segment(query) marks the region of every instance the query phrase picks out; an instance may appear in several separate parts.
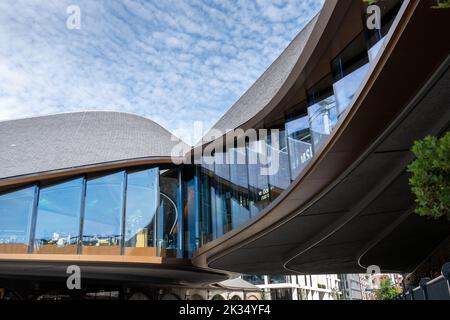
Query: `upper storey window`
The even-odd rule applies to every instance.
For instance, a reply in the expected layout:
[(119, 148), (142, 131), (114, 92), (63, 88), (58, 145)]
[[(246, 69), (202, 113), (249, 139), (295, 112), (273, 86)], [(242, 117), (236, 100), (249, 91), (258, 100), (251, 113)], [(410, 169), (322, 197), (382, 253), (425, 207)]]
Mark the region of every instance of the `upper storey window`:
[(0, 195), (0, 253), (27, 253), (29, 245), (29, 238), (32, 221), (33, 210), (35, 198), (36, 188), (35, 186)]
[(87, 181), (85, 205), (85, 212), (83, 230), (83, 254), (106, 255), (116, 255), (120, 254), (122, 234), (122, 227), (124, 184), (125, 172), (117, 173), (101, 177), (92, 178)]
[(310, 126), (313, 144), (315, 152), (319, 149), (326, 140), (331, 133), (338, 120), (338, 112), (337, 112), (335, 96), (332, 95), (314, 104), (308, 108), (308, 114), (310, 122)]
[(313, 154), (311, 136), (309, 119), (307, 115), (296, 117), (286, 123), (286, 128), (288, 140), (289, 152), (289, 156), (291, 171), (291, 179), (294, 181), (312, 158)]
[(246, 151), (245, 147), (239, 147), (235, 148), (230, 148), (229, 153), (233, 155), (230, 167), (230, 181), (232, 186), (231, 195), (231, 217), (233, 229), (236, 228), (247, 221), (250, 217), (248, 199), (248, 176), (246, 162)]
[(127, 178), (126, 208), (125, 219), (125, 254), (156, 256), (157, 254), (156, 249), (157, 245), (156, 236), (156, 220), (159, 203), (159, 168), (155, 168), (146, 170), (128, 173)]
[(247, 147), (248, 165), (249, 188), (250, 204), (250, 212), (252, 217), (255, 216), (265, 208), (270, 202), (270, 193), (268, 181), (268, 176), (260, 174), (261, 173), (261, 169), (264, 165), (263, 160), (267, 153), (267, 142), (262, 140), (250, 141)]
[(34, 252), (38, 253), (53, 254), (76, 254), (79, 237), (80, 217), (80, 213), (82, 198), (83, 178), (74, 180), (46, 187), (40, 189), (38, 207), (34, 245)]
[[(274, 174), (269, 175), (269, 179), (271, 198), (272, 200), (279, 196), (283, 190), (287, 189), (291, 181), (287, 137), (287, 133), (283, 122), (278, 122), (277, 124), (270, 126), (267, 138), (268, 146), (267, 145), (268, 159), (269, 163), (275, 164), (274, 168), (278, 168)], [(271, 131), (275, 129), (279, 131)], [(279, 164), (276, 164), (277, 160)]]
[(312, 142), (314, 153), (320, 148), (327, 138), (330, 135), (336, 124), (338, 119), (338, 114), (335, 97), (333, 93), (333, 89), (331, 85), (332, 81), (331, 75), (327, 75), (308, 91), (309, 102), (308, 113)]
[(390, 29), (401, 7), (403, 0), (383, 0), (376, 3), (381, 9), (381, 29), (367, 30), (366, 33), (368, 48), (372, 47), (377, 43), (384, 37), (386, 36)]
[(369, 69), (369, 58), (367, 50), (366, 41), (363, 33), (362, 33), (348, 45), (331, 63), (334, 81), (333, 88), (335, 96), (338, 113), (340, 115), (346, 110), (353, 98), (357, 90), (360, 86)]

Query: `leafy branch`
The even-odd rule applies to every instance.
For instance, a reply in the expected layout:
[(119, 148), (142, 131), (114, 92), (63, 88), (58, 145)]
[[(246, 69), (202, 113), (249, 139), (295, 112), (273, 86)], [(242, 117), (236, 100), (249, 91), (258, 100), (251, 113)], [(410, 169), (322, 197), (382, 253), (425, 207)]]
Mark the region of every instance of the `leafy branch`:
[(417, 158), (413, 163), (408, 166), (408, 172), (412, 173), (410, 180), (411, 191), (415, 194), (417, 206), (416, 213), (422, 216), (432, 217), (436, 219), (445, 216), (450, 220), (450, 132), (447, 132), (443, 137), (439, 138), (429, 136), (422, 140), (415, 143), (412, 149)]

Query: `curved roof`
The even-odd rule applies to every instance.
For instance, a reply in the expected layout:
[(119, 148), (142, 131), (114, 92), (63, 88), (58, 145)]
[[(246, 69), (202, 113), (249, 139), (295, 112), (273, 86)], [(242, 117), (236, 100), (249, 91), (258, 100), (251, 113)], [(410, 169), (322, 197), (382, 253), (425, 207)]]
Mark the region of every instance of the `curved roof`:
[[(304, 49), (318, 20), (319, 14), (317, 14), (299, 33), (289, 45), (282, 53), (262, 75), (243, 95), (219, 120), (210, 130), (219, 130), (224, 134), (228, 131), (239, 127), (255, 116), (267, 106), (281, 89), (297, 64)], [(210, 141), (211, 131), (205, 135), (205, 142)]]
[(131, 114), (112, 112), (77, 112), (30, 118), (0, 122), (0, 179), (10, 178), (25, 175), (69, 169), (100, 164), (147, 158), (164, 159), (170, 158), (172, 148), (179, 142), (171, 140), (171, 133), (151, 120)]

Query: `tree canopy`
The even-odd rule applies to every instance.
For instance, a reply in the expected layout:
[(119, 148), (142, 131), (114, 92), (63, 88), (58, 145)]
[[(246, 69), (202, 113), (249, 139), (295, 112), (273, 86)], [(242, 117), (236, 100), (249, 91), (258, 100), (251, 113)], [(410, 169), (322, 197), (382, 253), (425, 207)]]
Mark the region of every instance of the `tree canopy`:
[(429, 136), (422, 140), (415, 142), (412, 150), (417, 158), (407, 169), (412, 175), (410, 182), (411, 188), (416, 197), (417, 208), (416, 213), (422, 216), (432, 217), (438, 219), (446, 216), (450, 221), (450, 132), (439, 138)]
[(401, 295), (401, 289), (398, 288), (393, 285), (391, 280), (389, 279), (382, 279), (380, 282), (380, 288), (376, 290), (375, 291), (375, 295), (377, 300), (391, 300), (398, 296), (400, 293)]

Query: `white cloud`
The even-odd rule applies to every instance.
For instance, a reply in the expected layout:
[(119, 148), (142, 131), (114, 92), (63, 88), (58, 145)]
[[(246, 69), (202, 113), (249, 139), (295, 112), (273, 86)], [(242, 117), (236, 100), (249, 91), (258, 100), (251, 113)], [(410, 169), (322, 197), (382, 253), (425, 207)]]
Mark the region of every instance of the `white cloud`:
[(65, 9), (74, 1), (1, 0), (0, 5), (0, 120), (62, 112), (85, 110), (114, 110), (134, 113), (150, 118), (170, 130), (189, 136), (195, 121), (203, 121), (207, 130), (245, 91), (275, 59), (307, 22), (321, 7), (323, 0), (253, 0), (217, 0), (113, 1), (103, 0), (97, 1), (83, 0), (77, 1), (82, 13), (81, 30), (67, 30)]

